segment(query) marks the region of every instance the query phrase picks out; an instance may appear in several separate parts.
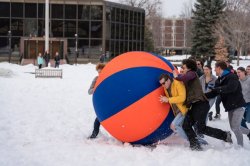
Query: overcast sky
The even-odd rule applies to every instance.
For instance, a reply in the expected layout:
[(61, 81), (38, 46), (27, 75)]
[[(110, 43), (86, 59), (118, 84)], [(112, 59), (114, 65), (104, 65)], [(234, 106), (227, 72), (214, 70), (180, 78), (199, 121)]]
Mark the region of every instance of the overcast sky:
[[(188, 3), (193, 1), (195, 0), (162, 0), (163, 4), (162, 9), (163, 9), (162, 13), (164, 17), (171, 17), (175, 16), (178, 17), (181, 13), (182, 8), (183, 10), (183, 5), (184, 3)], [(119, 0), (106, 0), (108, 1), (119, 2)]]

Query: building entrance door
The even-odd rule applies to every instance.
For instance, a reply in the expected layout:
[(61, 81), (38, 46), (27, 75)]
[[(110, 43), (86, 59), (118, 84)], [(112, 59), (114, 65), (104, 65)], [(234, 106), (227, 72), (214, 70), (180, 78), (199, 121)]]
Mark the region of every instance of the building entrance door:
[[(21, 55), (22, 55), (24, 59), (36, 59), (39, 53), (42, 53), (42, 56), (46, 50), (45, 49), (45, 42), (44, 38), (25, 38), (24, 36), (21, 40), (20, 47), (21, 45)], [(57, 51), (61, 57), (61, 59), (65, 59), (65, 55), (67, 52), (67, 39), (50, 38), (49, 45), (49, 51), (51, 59), (53, 59), (56, 53)]]

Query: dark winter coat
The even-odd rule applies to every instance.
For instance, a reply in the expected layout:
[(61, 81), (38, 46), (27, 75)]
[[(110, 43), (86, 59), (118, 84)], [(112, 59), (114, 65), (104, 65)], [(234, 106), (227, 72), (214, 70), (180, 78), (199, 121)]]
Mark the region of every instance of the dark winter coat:
[(58, 55), (59, 56), (55, 56), (54, 61), (55, 59), (55, 63), (59, 64), (60, 62), (60, 56)]
[(230, 111), (240, 107), (244, 107), (246, 103), (243, 97), (241, 85), (236, 75), (232, 73), (225, 69), (222, 75), (223, 76), (218, 77), (218, 78), (215, 83), (215, 87), (212, 91), (205, 94), (208, 98), (212, 98), (218, 95), (222, 96), (221, 97), (222, 102), (225, 109), (225, 111)]
[(188, 108), (189, 107), (194, 103), (198, 101), (207, 101), (207, 99), (204, 94), (201, 86), (200, 81), (195, 71), (189, 71), (185, 74), (181, 75), (176, 78), (176, 80), (183, 81), (185, 85), (186, 89), (186, 99), (185, 104)]
[(44, 55), (44, 59), (47, 64), (50, 60), (50, 54), (46, 53)]

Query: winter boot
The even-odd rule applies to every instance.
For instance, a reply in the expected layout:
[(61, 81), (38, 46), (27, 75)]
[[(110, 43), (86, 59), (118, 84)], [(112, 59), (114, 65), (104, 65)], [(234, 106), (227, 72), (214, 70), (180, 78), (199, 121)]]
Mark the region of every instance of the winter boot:
[(227, 136), (225, 140), (224, 141), (232, 144), (233, 143), (230, 131), (226, 132)]
[(215, 120), (220, 120), (221, 115), (220, 114), (216, 114), (214, 117)]
[(247, 136), (249, 139), (250, 141), (250, 132)]
[(209, 112), (208, 115), (209, 121), (212, 121), (213, 118), (212, 117), (213, 112)]
[(98, 132), (93, 131), (91, 135), (91, 136), (88, 137), (88, 139), (95, 139), (97, 137), (98, 133)]
[(194, 151), (202, 151), (203, 150), (200, 144), (197, 139), (193, 140), (190, 140), (190, 149)]

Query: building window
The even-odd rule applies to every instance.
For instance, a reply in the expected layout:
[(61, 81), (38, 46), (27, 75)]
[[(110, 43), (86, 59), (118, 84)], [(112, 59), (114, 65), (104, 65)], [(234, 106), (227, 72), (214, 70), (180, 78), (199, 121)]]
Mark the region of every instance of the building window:
[(89, 28), (90, 24), (89, 26), (90, 22), (88, 21), (79, 21), (78, 24), (78, 33), (79, 37), (85, 38), (89, 38), (89, 33), (90, 35), (89, 31)]
[(24, 22), (24, 35), (27, 36), (33, 37), (37, 37), (37, 20), (35, 19), (25, 19)]
[(65, 19), (76, 19), (76, 14), (77, 10), (76, 9), (76, 5), (65, 5)]
[(37, 4), (35, 3), (25, 3), (25, 17), (28, 18), (37, 18)]
[(103, 11), (102, 6), (91, 6), (91, 20), (102, 20)]
[(121, 27), (120, 29), (120, 24), (118, 23), (117, 22), (116, 26), (115, 39), (120, 39), (120, 31)]
[(6, 52), (0, 51), (0, 54), (4, 54), (4, 53), (8, 54), (9, 50), (7, 50), (8, 48), (7, 49), (8, 45), (8, 38), (6, 37), (0, 37), (0, 48), (7, 48), (3, 50), (7, 51)]
[(0, 25), (0, 36), (4, 36), (8, 35), (8, 31), (10, 30), (10, 26), (9, 28), (10, 24), (10, 20), (9, 19), (1, 18)]
[(112, 7), (111, 10), (111, 21), (115, 21), (116, 17), (115, 15), (116, 9), (117, 8)]
[(38, 17), (41, 18), (45, 18), (45, 5), (43, 4), (38, 4)]
[(11, 3), (11, 16), (14, 17), (22, 18), (23, 16), (23, 3)]
[(12, 36), (23, 36), (23, 19), (12, 19), (11, 22), (11, 28)]
[(115, 23), (112, 23), (111, 26), (111, 39), (114, 39), (115, 37), (115, 32), (116, 30)]
[(111, 8), (110, 7), (106, 7), (106, 20), (109, 21), (111, 20)]
[(79, 46), (78, 44), (79, 50), (79, 55), (81, 56), (88, 55), (89, 51), (89, 40), (87, 39), (80, 39), (79, 42)]
[(106, 39), (111, 39), (111, 24), (108, 20), (106, 23)]
[(85, 20), (89, 20), (90, 18), (90, 6), (80, 5), (78, 7), (78, 19)]
[(63, 14), (64, 6), (63, 5), (55, 4), (50, 5), (52, 6), (52, 18), (64, 19), (63, 18)]
[(38, 37), (43, 37), (45, 34), (45, 20), (38, 20)]
[(120, 20), (123, 24), (125, 19), (125, 17), (124, 19), (125, 15), (125, 11), (122, 9), (121, 8), (120, 19), (122, 20)]
[(76, 21), (65, 21), (65, 27), (64, 25), (65, 32), (64, 37), (74, 37), (76, 33)]
[(120, 9), (118, 8), (116, 8), (116, 22), (120, 22), (121, 17), (120, 16)]
[(52, 20), (51, 23), (51, 29), (52, 33), (51, 36), (54, 37), (63, 37), (63, 20)]
[(124, 15), (125, 19), (125, 23), (129, 23), (129, 11), (127, 10), (126, 9)]
[(1, 2), (0, 5), (0, 17), (10, 17), (10, 3), (8, 2)]
[(101, 56), (102, 50), (102, 40), (91, 40), (90, 54), (94, 55), (98, 55), (98, 58), (100, 54)]
[(91, 38), (102, 38), (102, 22), (100, 21), (92, 21), (91, 24)]

